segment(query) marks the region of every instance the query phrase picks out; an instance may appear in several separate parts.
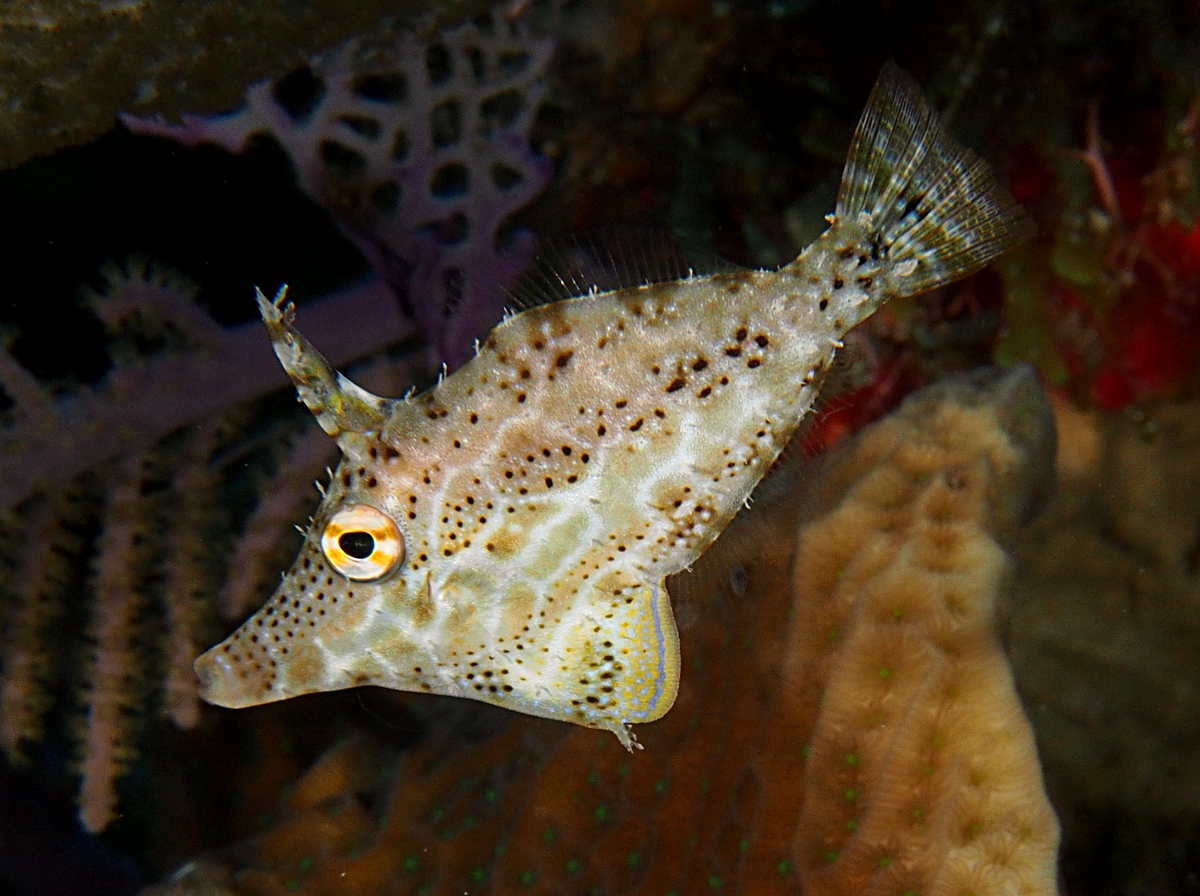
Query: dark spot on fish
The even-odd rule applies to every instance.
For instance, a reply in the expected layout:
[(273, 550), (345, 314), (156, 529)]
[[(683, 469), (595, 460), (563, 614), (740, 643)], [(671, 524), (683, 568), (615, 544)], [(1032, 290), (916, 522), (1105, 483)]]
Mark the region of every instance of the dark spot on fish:
[(769, 344), (769, 340), (767, 336), (763, 334), (758, 334), (755, 338), (756, 344), (761, 348), (766, 348)]
[(642, 427), (644, 422), (644, 418), (640, 418), (636, 421), (630, 425), (629, 429), (631, 432), (635, 432), (639, 431)]
[(699, 358), (693, 363), (692, 367), (693, 371), (698, 372), (702, 371), (707, 368), (709, 362), (703, 358)]
[(750, 359), (747, 364), (747, 368), (754, 369), (761, 365), (761, 359)]
[(712, 394), (712, 387), (706, 386), (700, 390), (697, 394), (697, 398), (705, 398)]
[(555, 363), (556, 367), (561, 368), (566, 368), (568, 365), (573, 355), (573, 352), (568, 351), (561, 354), (556, 358)]
[(819, 310), (824, 311), (828, 308), (829, 302), (829, 298), (822, 298), (819, 303)]
[(741, 347), (733, 347), (725, 349), (725, 354), (730, 357), (739, 357), (742, 351)]
[(834, 278), (832, 285), (834, 290), (839, 290), (843, 288), (844, 284), (844, 280), (839, 276)]
[(683, 388), (686, 382), (681, 378), (676, 377), (664, 390), (668, 393), (673, 393)]

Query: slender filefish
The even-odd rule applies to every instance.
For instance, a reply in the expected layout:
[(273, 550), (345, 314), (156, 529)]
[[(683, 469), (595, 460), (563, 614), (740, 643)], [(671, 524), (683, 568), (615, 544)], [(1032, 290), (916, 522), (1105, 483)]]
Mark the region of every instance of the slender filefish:
[(301, 398), (343, 453), (296, 560), (265, 607), (195, 663), (204, 698), (220, 706), (239, 707), (361, 685), (473, 698), (521, 712), (612, 731), (627, 748), (635, 744), (628, 725), (656, 720), (672, 707), (681, 673), (680, 647), (665, 579), (693, 563), (738, 512), (811, 407), (843, 336), (891, 298), (918, 294), (970, 274), (1032, 233), (1032, 223), (979, 158), (950, 137), (910, 76), (889, 62), (876, 83), (851, 143), (836, 205), (824, 234), (781, 270), (724, 273), (593, 294), (531, 308), (498, 324), (469, 362), (424, 393), (400, 399), (377, 398), (336, 372), (293, 327), (294, 312), (283, 291), (257, 300), (275, 350)]

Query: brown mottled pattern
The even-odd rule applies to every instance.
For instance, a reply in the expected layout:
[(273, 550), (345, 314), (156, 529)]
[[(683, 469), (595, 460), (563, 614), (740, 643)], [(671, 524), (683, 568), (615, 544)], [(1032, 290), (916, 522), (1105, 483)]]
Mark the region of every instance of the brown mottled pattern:
[[(888, 299), (962, 276), (1028, 233), (1023, 213), (987, 178), (984, 165), (948, 138), (908, 77), (888, 67), (875, 88), (848, 163), (843, 199), (828, 231), (783, 270), (702, 277), (585, 297), (532, 309), (497, 326), (475, 357), (433, 389), (410, 400), (377, 399), (336, 374), (292, 327), (290, 306), (260, 298), (260, 307), (282, 363), (326, 431), (336, 437), (344, 455), (300, 555), (270, 603), (196, 665), (208, 700), (231, 707), (364, 684), (471, 697), (533, 714), (610, 730), (629, 747), (628, 724), (658, 719), (673, 703), (681, 670), (677, 636), (664, 578), (692, 564), (731, 521), (808, 410), (844, 333)], [(373, 581), (348, 581), (328, 565), (319, 545), (323, 530), (340, 509), (365, 504), (393, 520), (406, 546), (404, 563)], [(888, 142), (899, 132), (913, 137), (897, 154)], [(921, 201), (890, 202), (893, 190)]]
[[(1043, 498), (1054, 455), (1053, 423), (1034, 374), (1023, 369), (934, 386), (864, 434), (823, 470), (814, 499), (805, 499), (792, 469), (773, 478), (751, 512), (740, 516), (691, 572), (674, 578), (686, 661), (677, 704), (668, 716), (638, 730), (646, 752), (628, 756), (607, 735), (520, 718), (497, 736), (468, 744), (441, 734), (405, 754), (385, 774), (393, 789), (377, 820), (362, 821), (350, 785), (339, 784), (340, 799), (284, 807), (295, 813), (254, 842), (213, 857), (237, 894), (305, 892), (360, 894), (561, 893), (660, 895), (714, 892), (756, 894), (1054, 893), (1057, 826), (1041, 785), (1037, 755), (993, 627), (1008, 562), (1000, 544)], [(303, 780), (295, 793), (313, 792), (335, 761), (350, 781), (371, 761), (360, 748), (336, 752)], [(808, 504), (825, 512), (797, 527)]]

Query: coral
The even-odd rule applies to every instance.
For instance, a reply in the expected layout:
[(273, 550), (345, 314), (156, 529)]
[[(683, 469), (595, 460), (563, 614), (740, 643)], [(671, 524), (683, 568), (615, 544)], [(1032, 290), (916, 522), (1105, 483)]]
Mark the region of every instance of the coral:
[[(0, 501), (10, 510), (3, 529), (12, 539), (13, 564), (2, 588), (12, 596), (0, 660), (0, 732), (10, 761), (24, 760), (29, 744), (57, 738), (44, 722), (70, 679), (81, 679), (72, 738), (79, 759), (81, 820), (88, 831), (102, 831), (117, 814), (117, 787), (159, 711), (185, 730), (201, 717), (192, 663), (201, 643), (216, 639), (221, 623), (260, 601), (292, 524), (313, 496), (309, 485), (326, 464), (325, 443), (296, 432), (299, 425), (248, 405), (285, 384), (258, 321), (226, 327), (196, 301), (195, 289), (180, 277), (139, 259), (105, 269), (104, 286), (83, 295), (106, 346), (106, 368), (91, 382), (47, 382), (30, 371), (7, 346), (0, 353), (0, 383), (5, 401), (0, 441)], [(437, 306), (412, 304), (428, 337), (455, 358), (499, 318), (503, 292), (528, 261), (533, 237), (509, 226), (508, 215), (544, 185), (550, 168), (523, 136), (542, 95), (539, 79), (553, 43), (498, 13), (422, 40), (394, 29), (385, 37), (346, 44), (286, 78), (252, 88), (246, 112), (212, 121), (191, 118), (183, 131), (225, 134), (234, 149), (267, 126), (294, 155), (302, 183), (329, 204), (345, 231), (385, 274), (305, 304), (305, 314), (320, 330), (317, 342), (338, 367), (380, 352), (414, 334), (396, 298), (438, 295)], [(383, 358), (363, 375), (388, 379), (386, 391), (402, 392), (424, 377), (430, 364), (423, 356), (402, 364)]]
[(187, 115), (180, 127), (125, 116), (123, 120), (134, 132), (169, 137), (189, 146), (210, 142), (240, 153), (253, 135), (271, 134), (290, 155), (303, 189), (328, 209), (343, 231), (403, 301), (451, 368), (471, 357), (474, 342), (499, 320), (510, 289), (533, 258), (533, 234), (511, 226), (510, 216), (537, 195), (549, 180), (554, 166), (531, 149), (526, 136), (542, 96), (541, 78), (555, 43), (534, 34), (526, 18), (511, 20), (497, 12), (445, 32), (429, 42), (402, 33), (350, 42), (313, 59), (308, 66), (277, 80), (257, 83), (248, 90), (243, 111), (209, 119)]
[(282, 0), (220, 1), (194, 6), (151, 0), (76, 3), (72, 0), (39, 0), (6, 5), (0, 16), (0, 95), (6, 98), (0, 125), (0, 167), (12, 166), (30, 157), (95, 138), (112, 127), (117, 112), (130, 109), (173, 116), (203, 108), (215, 112), (233, 107), (242, 89), (251, 81), (302, 63), (306, 55), (377, 27), (385, 17), (411, 25), (435, 18), (448, 23), (477, 12), (484, 4), (470, 0), (347, 2), (323, 0), (299, 8)]
[[(0, 432), (0, 506), (11, 507), (42, 490), (57, 488), (90, 469), (116, 457), (145, 450), (174, 430), (283, 387), (288, 381), (269, 351), (269, 344), (258, 320), (225, 329), (186, 296), (142, 263), (132, 263), (129, 270), (110, 269), (108, 288), (95, 300), (96, 312), (115, 342), (131, 327), (151, 330), (154, 345), (166, 350), (133, 358), (113, 358), (110, 371), (100, 382), (66, 390), (40, 382), (7, 351), (0, 350), (0, 384), (10, 401)], [(322, 335), (321, 346), (333, 364), (345, 365), (400, 341), (413, 332), (389, 293), (378, 281), (369, 281), (307, 304), (304, 314), (315, 316)]]
[(1042, 518), (1031, 527), (1019, 545), (1021, 600), (1016, 604), (1012, 624), (1012, 661), (1044, 745), (1046, 782), (1064, 825), (1064, 871), (1079, 882), (1079, 892), (1185, 893), (1194, 875), (1196, 835), (1200, 828), (1200, 771), (1191, 759), (1195, 751), (1195, 720), (1200, 714), (1200, 636), (1198, 548), (1200, 539), (1200, 403), (1193, 400), (1152, 405), (1142, 415), (1083, 412), (1059, 402), (1060, 490)]
[(1103, 149), (1098, 100), (1088, 104), (1085, 149), (1065, 148), (1057, 175), (1035, 158), (1030, 158), (1021, 189), (1034, 201), (1057, 192), (1061, 199), (1047, 249), (1004, 262), (1009, 327), (998, 349), (998, 357), (1032, 359), (1080, 400), (1110, 410), (1175, 394), (1194, 385), (1200, 362), (1195, 346), (1200, 336), (1200, 225), (1196, 221), (1195, 185), (1200, 177), (1200, 156), (1197, 152), (1197, 98), (1190, 97), (1191, 109), (1171, 123), (1152, 156), (1154, 163), (1129, 157), (1127, 146), (1112, 154)]
[[(793, 644), (781, 676), (783, 691), (797, 695), (776, 730), (812, 731), (805, 747), (800, 812), (792, 850), (806, 893), (908, 892), (1055, 892), (1058, 825), (1043, 791), (1032, 729), (1024, 717), (996, 629), (1009, 561), (998, 539), (1010, 540), (1017, 525), (1046, 497), (1054, 434), (1048, 408), (1028, 367), (982, 387), (954, 382), (916, 394), (888, 422), (866, 431), (833, 475), (853, 483), (836, 510), (802, 530), (796, 566)], [(766, 753), (781, 756), (790, 744), (779, 737)]]
[[(1020, 707), (994, 627), (1010, 564), (1001, 546), (1045, 497), (1054, 443), (1049, 411), (1028, 368), (930, 388), (857, 440), (806, 490), (794, 467), (769, 479), (752, 510), (738, 518), (692, 571), (673, 580), (685, 662), (678, 702), (665, 718), (641, 729), (645, 751), (630, 756), (605, 734), (518, 716), (492, 736), (472, 741), (445, 727), (383, 766), (379, 744), (359, 738), (340, 745), (300, 780), (262, 835), (192, 862), (153, 892), (284, 893), (585, 892), (593, 893), (796, 892), (928, 892), (956, 883), (976, 893), (1054, 892), (1057, 825), (1042, 790), (1031, 731)], [(795, 534), (803, 506), (822, 512)]]
[[(103, 830), (116, 815), (117, 781), (128, 768), (151, 721), (152, 707), (186, 730), (197, 723), (200, 711), (192, 663), (201, 646), (220, 633), (215, 600), (228, 571), (252, 602), (263, 582), (227, 559), (231, 550), (240, 565), (267, 551), (291, 525), (266, 511), (274, 503), (300, 509), (323, 462), (283, 463), (281, 476), (262, 483), (269, 490), (243, 545), (233, 550), (231, 513), (254, 483), (242, 481), (229, 458), (269, 454), (301, 423), (246, 425), (256, 414), (243, 409), (241, 424), (232, 424), (228, 411), (280, 386), (277, 365), (255, 365), (256, 355), (273, 362), (259, 324), (226, 329), (208, 316), (179, 278), (138, 260), (107, 269), (105, 289), (85, 296), (109, 339), (110, 370), (98, 384), (67, 389), (38, 380), (8, 353), (0, 354), (4, 388), (11, 400), (3, 431), (7, 510), (2, 524), (9, 561), (3, 581), (5, 635), (0, 655), (0, 741), (11, 764), (23, 764), (30, 744), (58, 737), (45, 729), (47, 716), (57, 703), (68, 703), (80, 782), (81, 821), (89, 831)], [(326, 314), (327, 334), (347, 360), (383, 348), (409, 332), (390, 295), (367, 285), (311, 303)], [(407, 388), (424, 366), (385, 365)], [(61, 701), (65, 683), (80, 686), (77, 701)], [(240, 446), (237, 441), (256, 431), (259, 448)]]

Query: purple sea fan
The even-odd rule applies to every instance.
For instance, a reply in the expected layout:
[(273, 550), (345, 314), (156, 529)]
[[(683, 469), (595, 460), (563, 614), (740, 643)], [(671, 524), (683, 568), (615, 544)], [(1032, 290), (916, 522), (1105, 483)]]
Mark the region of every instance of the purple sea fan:
[(530, 147), (526, 134), (542, 97), (541, 77), (553, 51), (553, 39), (536, 35), (528, 23), (495, 13), (421, 41), (407, 34), (353, 41), (313, 59), (308, 66), (278, 80), (253, 84), (242, 111), (212, 118), (186, 117), (179, 126), (125, 116), (122, 121), (136, 133), (164, 136), (190, 146), (206, 141), (240, 153), (253, 134), (270, 133), (290, 156), (304, 190), (329, 210), (342, 230), (401, 299), (450, 368), (471, 356), (473, 343), (500, 319), (507, 292), (531, 261), (535, 250), (533, 234), (508, 225), (511, 214), (528, 203), (551, 180), (553, 164)]

